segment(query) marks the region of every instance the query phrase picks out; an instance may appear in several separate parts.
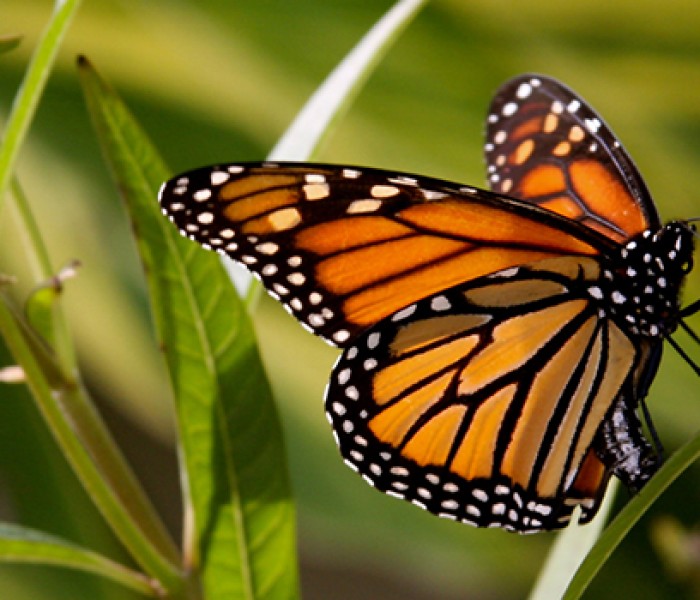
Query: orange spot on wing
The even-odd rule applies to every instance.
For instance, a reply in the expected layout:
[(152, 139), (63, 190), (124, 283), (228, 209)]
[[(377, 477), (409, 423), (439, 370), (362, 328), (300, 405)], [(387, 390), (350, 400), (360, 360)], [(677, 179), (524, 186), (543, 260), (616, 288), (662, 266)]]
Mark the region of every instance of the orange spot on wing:
[(601, 487), (607, 483), (608, 475), (605, 467), (595, 453), (593, 449), (590, 449), (584, 459), (578, 474), (573, 484), (569, 493), (574, 492), (576, 497), (587, 498), (596, 498), (600, 497)]
[(585, 300), (574, 300), (548, 308), (512, 318), (495, 327), (493, 331), (493, 341), (482, 351), (477, 354), (467, 365), (460, 376), (458, 391), (460, 396), (468, 396), (478, 391), (488, 384), (522, 366), (567, 323), (584, 309), (586, 305)]
[(376, 403), (382, 405), (392, 401), (403, 394), (412, 386), (420, 383), (425, 379), (461, 360), (474, 348), (478, 341), (478, 336), (469, 336), (464, 338), (459, 338), (451, 342), (441, 344), (434, 348), (423, 351), (416, 355), (405, 358), (389, 366), (378, 372), (373, 381), (373, 395)]
[(534, 140), (530, 138), (525, 140), (519, 144), (512, 156), (512, 161), (517, 165), (522, 165), (532, 154), (535, 148), (535, 144)]
[[(569, 166), (570, 176), (576, 193), (586, 205), (589, 211), (618, 226), (630, 236), (642, 232), (646, 227), (646, 222), (635, 200), (629, 193), (625, 185), (601, 164), (591, 160), (577, 160)], [(619, 234), (612, 234), (608, 231), (607, 236), (619, 239)]]
[(543, 124), (543, 117), (540, 116), (534, 117), (524, 121), (512, 130), (509, 136), (510, 141), (515, 141), (534, 137), (537, 134), (541, 131)]
[(518, 196), (527, 199), (535, 199), (542, 196), (557, 194), (565, 194), (566, 190), (566, 183), (565, 176), (561, 169), (553, 165), (539, 165), (525, 173), (518, 186)]
[(488, 478), (493, 475), (493, 456), (499, 432), (503, 423), (505, 413), (511, 403), (517, 387), (513, 384), (499, 391), (483, 402), (474, 415), (469, 428), (450, 466), (451, 470), (467, 480), (479, 477)]
[(569, 154), (572, 148), (570, 142), (566, 141), (561, 141), (551, 152), (556, 156), (565, 156)]
[(543, 133), (551, 133), (555, 131), (559, 123), (559, 118), (555, 113), (550, 113), (544, 118)]
[(383, 217), (375, 216), (350, 217), (311, 226), (298, 232), (295, 239), (297, 247), (322, 255), (333, 254), (360, 246), (405, 237), (415, 233), (411, 228)]
[(521, 281), (503, 280), (490, 281), (487, 285), (470, 290), (464, 295), (473, 304), (484, 307), (511, 307), (558, 295), (566, 292), (566, 288), (559, 283), (541, 279), (530, 279)]
[(266, 191), (258, 192), (251, 195), (234, 201), (224, 208), (223, 213), (231, 222), (239, 222), (254, 218), (267, 212), (296, 203), (297, 199), (297, 194), (287, 191), (270, 190)]
[(421, 465), (443, 465), (447, 458), (466, 410), (465, 406), (454, 405), (448, 408), (432, 419), (420, 429), (418, 433), (410, 439), (402, 451), (403, 455), (414, 460)]
[(572, 199), (566, 196), (559, 196), (539, 203), (540, 206), (565, 217), (572, 219), (580, 218), (583, 214), (581, 207), (575, 203)]
[(465, 334), (469, 331), (482, 325), (489, 320), (486, 315), (470, 314), (455, 314), (410, 322), (400, 328), (390, 345), (391, 355), (396, 357), (415, 351), (428, 345), (438, 342), (442, 339)]
[(454, 374), (449, 372), (430, 383), (421, 387), (395, 404), (383, 410), (369, 421), (369, 427), (372, 432), (379, 440), (397, 447), (402, 444), (408, 431), (424, 413), (443, 397), (445, 388)]
[(296, 176), (279, 173), (274, 173), (265, 175), (259, 174), (238, 178), (233, 181), (222, 186), (219, 192), (219, 200), (226, 201), (234, 200), (248, 196), (259, 196), (263, 191), (268, 190), (273, 194), (285, 195), (290, 194), (288, 190), (271, 189), (274, 188), (288, 188), (297, 184), (299, 180)]
[[(351, 322), (360, 326), (369, 326), (409, 304), (453, 286), (484, 274), (493, 272), (516, 265), (535, 262), (552, 256), (544, 252), (482, 248), (460, 254), (414, 272), (407, 273), (361, 290), (363, 274), (359, 271), (369, 269), (367, 279), (373, 277), (372, 269), (367, 265), (354, 267), (357, 271), (352, 282), (343, 282), (343, 286), (349, 288), (348, 283), (355, 285), (358, 291), (347, 298), (343, 304), (343, 311)], [(327, 273), (320, 269), (316, 275), (329, 290), (336, 290), (335, 278), (345, 276), (330, 269)]]

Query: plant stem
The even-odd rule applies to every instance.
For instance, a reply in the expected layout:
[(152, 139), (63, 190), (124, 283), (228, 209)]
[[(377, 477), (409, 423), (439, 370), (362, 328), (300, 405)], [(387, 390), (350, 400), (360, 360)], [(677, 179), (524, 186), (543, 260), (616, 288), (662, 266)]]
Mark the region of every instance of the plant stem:
[(77, 377), (70, 381), (63, 380), (58, 367), (40, 340), (32, 340), (33, 333), (26, 330), (5, 294), (0, 293), (0, 331), (13, 355), (24, 371), (27, 383), (47, 424), (70, 464), (103, 516), (117, 536), (144, 570), (161, 584), (169, 598), (185, 598), (184, 588), (188, 583), (179, 567), (180, 562), (177, 550), (130, 469), (115, 445)]
[(14, 100), (12, 110), (3, 136), (0, 142), (0, 212), (10, 182), (18, 154), (34, 115), (62, 40), (80, 4), (80, 0), (56, 0), (51, 18), (33, 55), (23, 81)]

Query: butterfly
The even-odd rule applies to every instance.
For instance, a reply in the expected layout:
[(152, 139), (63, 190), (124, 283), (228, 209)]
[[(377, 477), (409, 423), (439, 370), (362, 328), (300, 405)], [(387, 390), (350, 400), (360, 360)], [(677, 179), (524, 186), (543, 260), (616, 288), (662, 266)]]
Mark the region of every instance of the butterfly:
[(325, 408), (344, 461), (374, 487), (448, 519), (524, 533), (564, 528), (578, 505), (583, 523), (595, 515), (612, 474), (634, 492), (641, 489), (659, 467), (661, 457), (646, 437), (637, 412), (659, 365), (663, 342), (694, 308), (680, 309), (680, 286), (693, 265), (694, 229), (686, 220), (662, 225), (650, 195), (633, 162), (605, 123), (581, 98), (553, 78), (525, 74), (504, 84), (493, 98), (488, 115), (485, 150), (490, 191), (418, 175), (351, 166), (298, 163), (236, 163), (205, 167), (177, 176), (163, 185), (159, 197), (162, 210), (184, 235), (245, 265), (304, 327), (342, 349), (326, 391)]

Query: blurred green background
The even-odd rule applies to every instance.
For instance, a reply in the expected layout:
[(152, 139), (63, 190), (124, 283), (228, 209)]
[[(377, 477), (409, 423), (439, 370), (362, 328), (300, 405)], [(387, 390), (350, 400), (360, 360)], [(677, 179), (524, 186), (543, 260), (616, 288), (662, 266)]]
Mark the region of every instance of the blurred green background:
[[(124, 97), (175, 172), (214, 162), (262, 159), (316, 86), (392, 3), (386, 0), (86, 0), (67, 38), (17, 170), (49, 244), (55, 268), (76, 257), (84, 264), (78, 279), (69, 283), (65, 301), (90, 386), (121, 445), (174, 532), (179, 536), (180, 507), (170, 399), (161, 361), (153, 342), (143, 281), (125, 214), (99, 154), (78, 86), (74, 58), (84, 53)], [(606, 0), (529, 2), (437, 0), (427, 6), (377, 69), (355, 104), (317, 154), (319, 160), (396, 169), (483, 185), (482, 124), (491, 93), (507, 78), (529, 70), (556, 76), (587, 98), (615, 130), (637, 162), (666, 219), (700, 215), (700, 6), (696, 1)], [(548, 534), (521, 537), (500, 531), (481, 531), (435, 518), (407, 504), (378, 494), (342, 464), (323, 413), (323, 389), (337, 352), (303, 331), (278, 305), (266, 298), (254, 315), (260, 342), (282, 416), (298, 509), (303, 591), (305, 599), (504, 599), (525, 597), (554, 538)], [(0, 517), (60, 534), (120, 559), (121, 553), (60, 459), (28, 396), (18, 387), (0, 387)], [(664, 495), (614, 555), (589, 591), (588, 598), (694, 598), (700, 589), (696, 528), (699, 522), (700, 470), (693, 468)], [(649, 402), (660, 435), (670, 453), (700, 427), (700, 396), (697, 378), (668, 350)], [(23, 34), (22, 46), (0, 58), (0, 119), (4, 120), (29, 57), (52, 7), (48, 0), (3, 0), (0, 6), (0, 34)], [(106, 598), (132, 598), (126, 591), (88, 576), (23, 566), (0, 568), (0, 598), (86, 598), (99, 591)], [(0, 271), (18, 275), (20, 295), (32, 288), (9, 206), (0, 220)], [(685, 290), (688, 300), (700, 298), (700, 276), (693, 274)], [(10, 360), (0, 348), (0, 365)], [(667, 533), (680, 524), (680, 536)]]

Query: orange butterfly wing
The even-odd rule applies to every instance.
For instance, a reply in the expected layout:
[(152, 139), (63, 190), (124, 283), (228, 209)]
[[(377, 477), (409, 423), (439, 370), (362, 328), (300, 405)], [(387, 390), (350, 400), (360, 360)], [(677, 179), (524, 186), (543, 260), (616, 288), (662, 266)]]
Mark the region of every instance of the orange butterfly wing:
[(591, 228), (620, 243), (647, 229), (657, 230), (660, 226), (658, 214), (639, 172), (610, 129), (594, 111), (573, 92), (555, 80), (538, 75), (525, 75), (509, 81), (497, 93), (492, 102), (487, 120), (487, 140), (485, 151), (487, 160), (489, 184), (494, 191), (532, 202)]
[(161, 191), (161, 207), (181, 231), (208, 248), (215, 249), (244, 264), (261, 278), (264, 284), (304, 325), (334, 344), (344, 346), (361, 331), (423, 297), (497, 270), (561, 255), (595, 256), (609, 247), (605, 239), (526, 202), (506, 201), (489, 192), (431, 179), (367, 169), (304, 164), (242, 164), (197, 170), (168, 182)]
[[(511, 80), (501, 87), (493, 98), (487, 119), (487, 141), (485, 147), (488, 180), (492, 190), (531, 202), (589, 227), (617, 242), (622, 242), (646, 230), (656, 231), (661, 225), (656, 208), (636, 166), (602, 118), (573, 92), (556, 80), (539, 75), (524, 75)], [(590, 450), (581, 473), (580, 486), (590, 496), (593, 489), (605, 487), (610, 472), (595, 454), (608, 452), (616, 429), (608, 422), (605, 427), (608, 439)], [(636, 417), (627, 409), (629, 398), (621, 398), (615, 410), (619, 416), (617, 422), (628, 422)], [(642, 435), (638, 433), (638, 446), (646, 443)], [(607, 462), (620, 457), (604, 457)]]
[(599, 319), (598, 310), (585, 289), (600, 277), (599, 265), (592, 259), (566, 257), (496, 273), (456, 287), (416, 303), (362, 334), (343, 354), (335, 368), (327, 392), (326, 409), (346, 461), (376, 488), (417, 504), (441, 516), (480, 526), (497, 526), (521, 532), (559, 528), (569, 522), (574, 506), (581, 504), (584, 520), (596, 513), (607, 471), (589, 450), (599, 427), (635, 363), (636, 352), (630, 339), (611, 321)]

